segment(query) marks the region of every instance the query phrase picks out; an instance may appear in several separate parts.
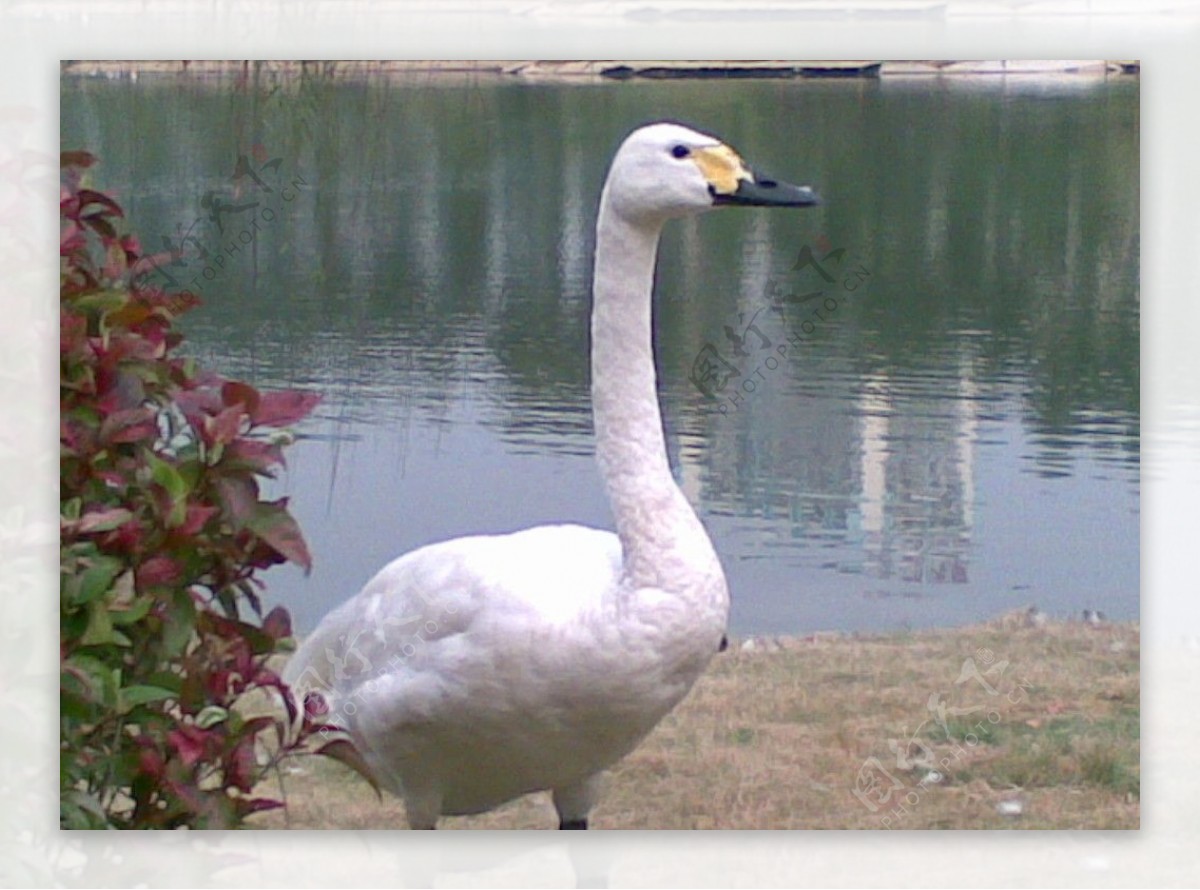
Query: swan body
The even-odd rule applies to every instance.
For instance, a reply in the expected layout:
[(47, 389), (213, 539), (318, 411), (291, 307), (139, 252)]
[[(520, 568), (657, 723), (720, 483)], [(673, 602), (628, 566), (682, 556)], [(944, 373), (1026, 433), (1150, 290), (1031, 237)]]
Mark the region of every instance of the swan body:
[(721, 565), (704, 528), (670, 473), (657, 398), (651, 327), (651, 292), (659, 234), (665, 221), (727, 204), (802, 206), (817, 203), (811, 190), (757, 178), (733, 151), (712, 137), (675, 124), (654, 124), (634, 131), (617, 151), (604, 188), (597, 223), (592, 316), (592, 394), (597, 460), (616, 523), (616, 533), (570, 525), (543, 526), (503, 535), (465, 537), (421, 547), (389, 563), (353, 598), (327, 615), (290, 661), (283, 678), (302, 697), (315, 691), (325, 700), (327, 722), (345, 729), (380, 784), (403, 798), (412, 828), (434, 828), (439, 816), (479, 813), (532, 791), (551, 790), (562, 828), (584, 828), (596, 795), (596, 776), (626, 755), (684, 697), (722, 643), (730, 602)]

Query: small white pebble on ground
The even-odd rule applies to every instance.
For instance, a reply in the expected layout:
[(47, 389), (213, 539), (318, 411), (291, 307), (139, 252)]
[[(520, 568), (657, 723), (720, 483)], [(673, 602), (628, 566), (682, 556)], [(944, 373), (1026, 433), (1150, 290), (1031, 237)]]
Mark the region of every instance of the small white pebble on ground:
[(1023, 805), (1021, 801), (1016, 799), (1001, 800), (996, 806), (997, 813), (1007, 816), (1020, 816), (1023, 812)]

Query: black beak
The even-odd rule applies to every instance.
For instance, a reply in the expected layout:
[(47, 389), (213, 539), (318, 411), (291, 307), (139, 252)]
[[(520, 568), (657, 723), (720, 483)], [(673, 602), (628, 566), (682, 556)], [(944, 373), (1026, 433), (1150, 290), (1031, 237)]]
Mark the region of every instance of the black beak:
[(769, 177), (752, 174), (753, 180), (742, 179), (738, 181), (738, 188), (733, 193), (723, 194), (717, 192), (710, 187), (715, 205), (801, 207), (821, 204), (819, 196), (809, 187), (793, 185), (789, 183), (777, 181)]

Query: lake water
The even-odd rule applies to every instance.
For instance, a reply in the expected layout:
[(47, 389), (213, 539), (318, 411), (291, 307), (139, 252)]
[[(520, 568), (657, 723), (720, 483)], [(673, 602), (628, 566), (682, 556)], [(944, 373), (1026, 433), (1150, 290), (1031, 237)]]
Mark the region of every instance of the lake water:
[(729, 209), (667, 228), (657, 278), (656, 330), (664, 420), (678, 479), (708, 525), (732, 586), (734, 634), (886, 629), (969, 623), (1029, 603), (1060, 617), (1095, 608), (1121, 620), (1139, 612), (1139, 105), (1137, 79), (1047, 81), (1024, 79), (533, 84), (489, 78), (337, 81), (315, 76), (277, 81), (251, 73), (242, 79), (64, 80), (61, 142), (99, 155), (93, 183), (117, 194), (147, 248), (178, 251), (163, 271), (204, 298), (185, 325), (190, 350), (216, 369), (264, 387), (300, 387), (324, 394), (273, 490), (288, 493), (316, 558), (311, 576), (284, 566), (268, 573), (269, 601), (287, 603), (303, 632), (397, 554), (442, 538), (567, 520), (612, 528), (591, 455), (587, 336), (593, 218), (607, 164), (621, 137), (638, 123), (670, 117), (719, 134), (761, 170), (817, 188), (826, 203), (803, 211)]

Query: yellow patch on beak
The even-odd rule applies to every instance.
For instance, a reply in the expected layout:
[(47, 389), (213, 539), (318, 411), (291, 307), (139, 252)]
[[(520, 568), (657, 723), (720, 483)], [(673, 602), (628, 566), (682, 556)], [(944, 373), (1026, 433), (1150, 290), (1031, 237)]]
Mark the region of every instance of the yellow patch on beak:
[(714, 191), (719, 194), (731, 194), (737, 191), (739, 180), (752, 181), (752, 176), (737, 153), (726, 145), (718, 145), (713, 147), (694, 149), (691, 156)]

